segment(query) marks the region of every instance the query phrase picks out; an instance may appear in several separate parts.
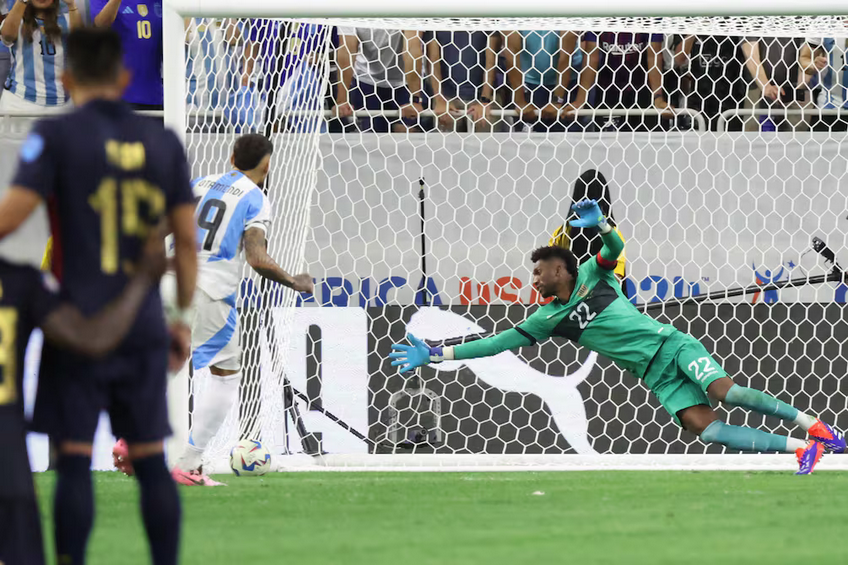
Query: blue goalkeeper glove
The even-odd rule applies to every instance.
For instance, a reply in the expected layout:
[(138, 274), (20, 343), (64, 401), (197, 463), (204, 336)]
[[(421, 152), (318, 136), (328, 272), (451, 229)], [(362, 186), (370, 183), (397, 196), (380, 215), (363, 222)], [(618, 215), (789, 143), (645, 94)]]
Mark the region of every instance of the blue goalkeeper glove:
[(393, 359), (391, 366), (401, 366), (400, 373), (405, 373), (433, 362), (440, 362), (443, 357), (443, 352), (441, 347), (430, 347), (425, 343), (410, 333), (406, 336), (412, 345), (397, 344), (392, 344), (392, 348), (393, 352), (388, 355)]
[(606, 220), (596, 200), (590, 199), (584, 199), (572, 205), (572, 209), (578, 215), (578, 219), (569, 222), (571, 226), (578, 228), (585, 228), (598, 227), (603, 230), (607, 225)]

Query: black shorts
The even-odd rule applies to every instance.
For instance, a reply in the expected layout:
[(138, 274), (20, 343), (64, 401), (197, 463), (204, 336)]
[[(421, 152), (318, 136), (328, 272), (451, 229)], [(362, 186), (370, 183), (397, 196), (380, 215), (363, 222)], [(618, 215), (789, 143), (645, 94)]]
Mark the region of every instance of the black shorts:
[(40, 518), (37, 501), (34, 497), (31, 498), (0, 498), (0, 563), (7, 565), (41, 565), (45, 564)]
[(170, 435), (166, 395), (167, 381), (167, 351), (165, 347), (147, 349), (129, 353), (117, 353), (101, 361), (82, 360), (45, 344), (42, 356), (37, 395), (32, 425), (33, 430), (50, 435), (53, 440), (59, 442), (65, 441), (92, 442), (101, 411), (105, 410), (109, 413), (113, 434), (131, 443), (151, 442), (161, 440)]

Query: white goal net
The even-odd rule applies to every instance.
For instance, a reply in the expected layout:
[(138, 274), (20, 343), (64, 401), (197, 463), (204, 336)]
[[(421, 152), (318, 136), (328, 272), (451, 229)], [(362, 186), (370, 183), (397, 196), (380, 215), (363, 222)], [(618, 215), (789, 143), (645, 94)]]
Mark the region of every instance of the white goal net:
[[(697, 337), (739, 384), (758, 388), (843, 427), (848, 426), (845, 287), (835, 279), (847, 227), (845, 88), (848, 22), (843, 16), (812, 17), (282, 20), (278, 19), (190, 19), (186, 34), (186, 100), (166, 100), (166, 104), (186, 104), (187, 147), (195, 176), (227, 171), (233, 142), (241, 132), (264, 132), (276, 147), (267, 191), (275, 211), (268, 248), (289, 273), (309, 272), (315, 279), (314, 296), (297, 296), (246, 273), (239, 304), (244, 376), (238, 403), (206, 455), (215, 464), (240, 437), (263, 440), (284, 468), (298, 465), (403, 466), (567, 465), (603, 453), (612, 461), (645, 461), (661, 466), (681, 455), (704, 456), (719, 468), (760, 463), (707, 446), (679, 428), (640, 380), (572, 342), (556, 340), (486, 359), (431, 365), (404, 379), (389, 365), (390, 346), (410, 333), (433, 340), (505, 330), (520, 323), (542, 301), (531, 285), (529, 254), (570, 218), (570, 204), (586, 196), (602, 200), (626, 242), (626, 257), (617, 270), (625, 295), (651, 315)], [(720, 416), (733, 423), (799, 436), (802, 432), (746, 411), (718, 408)], [(601, 248), (595, 234), (568, 229), (556, 239), (585, 261)], [(185, 426), (209, 376), (202, 371), (193, 376)], [(738, 289), (730, 295), (682, 303), (687, 298)], [(747, 286), (772, 283), (780, 287), (743, 291)], [(785, 455), (775, 465), (792, 466)], [(295, 454), (325, 451), (320, 457)]]

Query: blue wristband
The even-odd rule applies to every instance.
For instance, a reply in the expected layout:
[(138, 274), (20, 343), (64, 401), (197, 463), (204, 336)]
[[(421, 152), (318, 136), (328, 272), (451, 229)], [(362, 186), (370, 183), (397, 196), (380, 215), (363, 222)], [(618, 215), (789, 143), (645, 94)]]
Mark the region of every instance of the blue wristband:
[(430, 363), (441, 363), (444, 359), (444, 355), (442, 347), (430, 347)]

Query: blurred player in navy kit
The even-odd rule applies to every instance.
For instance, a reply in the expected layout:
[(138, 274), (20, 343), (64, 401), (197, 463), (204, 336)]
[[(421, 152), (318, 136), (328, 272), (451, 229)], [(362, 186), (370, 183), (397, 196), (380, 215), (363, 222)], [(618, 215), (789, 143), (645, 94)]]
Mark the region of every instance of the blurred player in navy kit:
[(84, 318), (79, 309), (61, 301), (58, 294), (58, 284), (50, 273), (42, 273), (31, 267), (15, 265), (0, 259), (0, 563), (11, 565), (40, 565), (45, 564), (38, 506), (28, 459), (22, 389), (25, 351), (32, 330), (40, 325), (47, 340), (56, 346), (94, 357), (101, 357), (117, 346), (126, 336), (139, 309), (165, 269), (166, 262), (163, 248), (157, 232), (148, 238), (144, 260), (120, 297), (89, 319)]
[[(37, 122), (21, 150), (19, 166), (11, 186), (0, 206), (0, 238), (11, 232), (45, 199), (49, 206), (54, 241), (53, 268), (61, 283), (61, 298), (78, 307), (86, 316), (101, 309), (125, 289), (149, 231), (166, 217), (174, 237), (179, 306), (170, 325), (172, 363), (179, 367), (187, 356), (189, 328), (186, 321), (197, 274), (193, 199), (185, 153), (176, 135), (152, 119), (135, 115), (121, 98), (130, 76), (123, 66), (120, 37), (112, 30), (80, 29), (68, 35), (67, 66), (63, 81), (77, 109), (69, 114)], [(113, 433), (126, 439), (141, 493), (141, 507), (154, 565), (177, 563), (181, 511), (177, 490), (165, 463), (163, 439), (170, 434), (166, 401), (169, 337), (157, 288), (149, 293), (130, 331), (115, 353), (96, 362), (45, 344), (32, 428), (50, 435), (59, 448), (55, 502), (55, 538), (58, 561), (64, 565), (83, 563), (94, 514), (90, 468), (93, 438), (101, 409), (109, 411)]]

